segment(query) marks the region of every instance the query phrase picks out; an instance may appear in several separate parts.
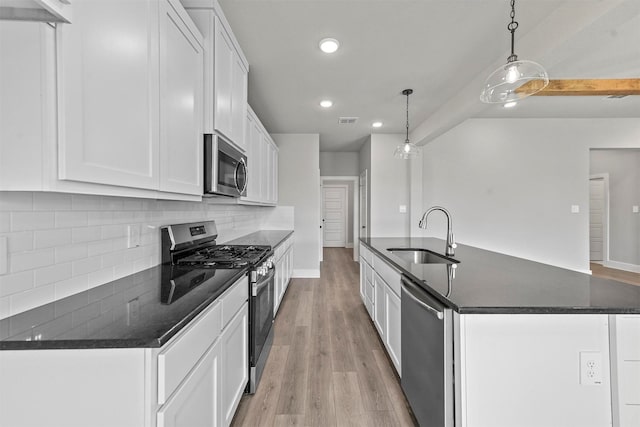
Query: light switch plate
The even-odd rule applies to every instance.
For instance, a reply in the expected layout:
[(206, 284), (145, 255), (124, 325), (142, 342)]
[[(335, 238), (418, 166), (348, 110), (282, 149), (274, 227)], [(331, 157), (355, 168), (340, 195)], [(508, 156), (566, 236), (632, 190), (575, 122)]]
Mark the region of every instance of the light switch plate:
[(571, 205), (571, 213), (572, 213), (576, 214), (580, 212), (580, 208), (579, 205)]
[(134, 224), (127, 227), (127, 248), (132, 248), (140, 246), (141, 234), (141, 228), (140, 224)]
[(640, 207), (636, 205), (632, 206), (632, 213), (640, 213)]
[(8, 262), (7, 238), (7, 237), (2, 236), (1, 238), (0, 236), (0, 274), (7, 274)]
[(406, 213), (407, 211), (407, 206), (405, 205), (399, 205), (399, 212), (402, 213)]

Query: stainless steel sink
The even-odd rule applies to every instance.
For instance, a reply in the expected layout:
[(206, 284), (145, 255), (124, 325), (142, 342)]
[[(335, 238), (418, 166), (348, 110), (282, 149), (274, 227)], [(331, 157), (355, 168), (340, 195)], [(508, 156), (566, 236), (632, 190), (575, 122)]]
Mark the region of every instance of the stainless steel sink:
[(455, 259), (447, 257), (426, 249), (414, 248), (389, 248), (386, 249), (396, 256), (408, 262), (419, 264), (456, 264), (460, 262)]

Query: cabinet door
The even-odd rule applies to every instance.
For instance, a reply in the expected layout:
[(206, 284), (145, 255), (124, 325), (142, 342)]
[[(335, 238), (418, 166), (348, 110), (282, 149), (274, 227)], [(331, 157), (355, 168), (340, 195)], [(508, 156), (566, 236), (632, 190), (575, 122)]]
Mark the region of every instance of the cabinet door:
[(273, 153), (274, 153), (273, 158), (271, 163), (272, 169), (273, 182), (272, 191), (272, 201), (275, 206), (278, 202), (278, 187), (279, 183), (278, 178), (278, 150), (275, 146)]
[(157, 189), (159, 185), (158, 166), (158, 84), (158, 2), (149, 0), (130, 2), (107, 0), (74, 2), (74, 24), (57, 26), (60, 56), (58, 62), (60, 106), (59, 179), (150, 189)]
[(215, 130), (226, 136), (227, 138), (232, 139), (232, 103), (233, 81), (232, 73), (233, 69), (233, 46), (231, 40), (218, 17), (215, 17), (215, 57), (214, 64), (215, 70), (214, 74), (215, 102), (215, 109), (214, 124)]
[(374, 323), (378, 331), (383, 342), (385, 342), (387, 333), (386, 328), (386, 298), (385, 294), (386, 290), (386, 285), (382, 279), (374, 272), (374, 289), (375, 293), (374, 306)]
[(202, 195), (203, 139), (202, 133), (203, 123), (203, 59), (204, 55), (201, 37), (194, 26), (190, 27), (184, 22), (189, 20), (181, 5), (166, 1), (160, 3), (160, 148), (160, 190), (165, 191), (198, 195)]
[(260, 146), (262, 143), (262, 134), (255, 117), (250, 114), (247, 117), (247, 170), (248, 168), (247, 177), (248, 181), (247, 186), (247, 196), (242, 199), (253, 202), (259, 201), (260, 193), (260, 177), (262, 166), (262, 161), (260, 157)]
[(205, 354), (182, 384), (167, 402), (157, 413), (157, 427), (199, 427), (220, 426), (220, 413), (219, 409), (220, 393), (219, 389), (221, 372), (220, 367), (220, 340), (218, 340)]
[(385, 342), (388, 353), (396, 369), (397, 373), (401, 376), (401, 300), (389, 287), (385, 287), (386, 331), (387, 334)]
[(262, 202), (268, 202), (268, 188), (269, 184), (268, 179), (268, 170), (270, 169), (268, 164), (269, 152), (269, 144), (265, 136), (261, 132), (260, 155), (261, 162), (260, 181), (260, 195), (259, 200)]
[(364, 260), (361, 256), (360, 259), (360, 294), (362, 301), (362, 302), (366, 304), (366, 265)]
[(241, 60), (233, 50), (231, 74), (232, 79), (231, 108), (231, 125), (232, 133), (231, 140), (241, 149), (246, 151), (245, 130), (245, 126), (247, 110), (247, 88), (248, 74)]
[(222, 426), (229, 426), (231, 422), (248, 381), (248, 303), (245, 303), (234, 318), (222, 332), (221, 340), (222, 356), (221, 394)]

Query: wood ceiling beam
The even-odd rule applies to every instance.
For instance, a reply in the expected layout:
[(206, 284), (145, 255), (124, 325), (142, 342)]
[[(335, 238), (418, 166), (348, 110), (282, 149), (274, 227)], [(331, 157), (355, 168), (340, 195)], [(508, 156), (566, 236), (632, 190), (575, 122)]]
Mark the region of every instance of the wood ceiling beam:
[[(534, 96), (583, 96), (640, 95), (640, 78), (631, 78), (627, 79), (572, 79), (550, 80), (549, 85), (542, 90), (534, 94)], [(534, 80), (519, 87), (515, 92), (526, 92), (532, 89), (536, 83)]]

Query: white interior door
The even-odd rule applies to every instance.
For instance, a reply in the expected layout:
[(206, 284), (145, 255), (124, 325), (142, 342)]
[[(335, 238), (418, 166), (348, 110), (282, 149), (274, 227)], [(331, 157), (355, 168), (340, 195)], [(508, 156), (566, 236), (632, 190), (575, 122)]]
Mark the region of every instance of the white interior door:
[(590, 182), (590, 261), (604, 261), (604, 234), (605, 228), (604, 224), (605, 206), (605, 183), (603, 179), (591, 179)]
[(323, 209), (323, 247), (346, 247), (346, 227), (347, 205), (347, 186), (338, 186), (324, 185), (322, 188), (323, 199), (322, 203)]
[(359, 197), (360, 201), (359, 205), (360, 221), (360, 227), (359, 234), (360, 238), (368, 236), (368, 227), (367, 216), (368, 212), (367, 197), (367, 171), (366, 169), (360, 174), (359, 193)]

